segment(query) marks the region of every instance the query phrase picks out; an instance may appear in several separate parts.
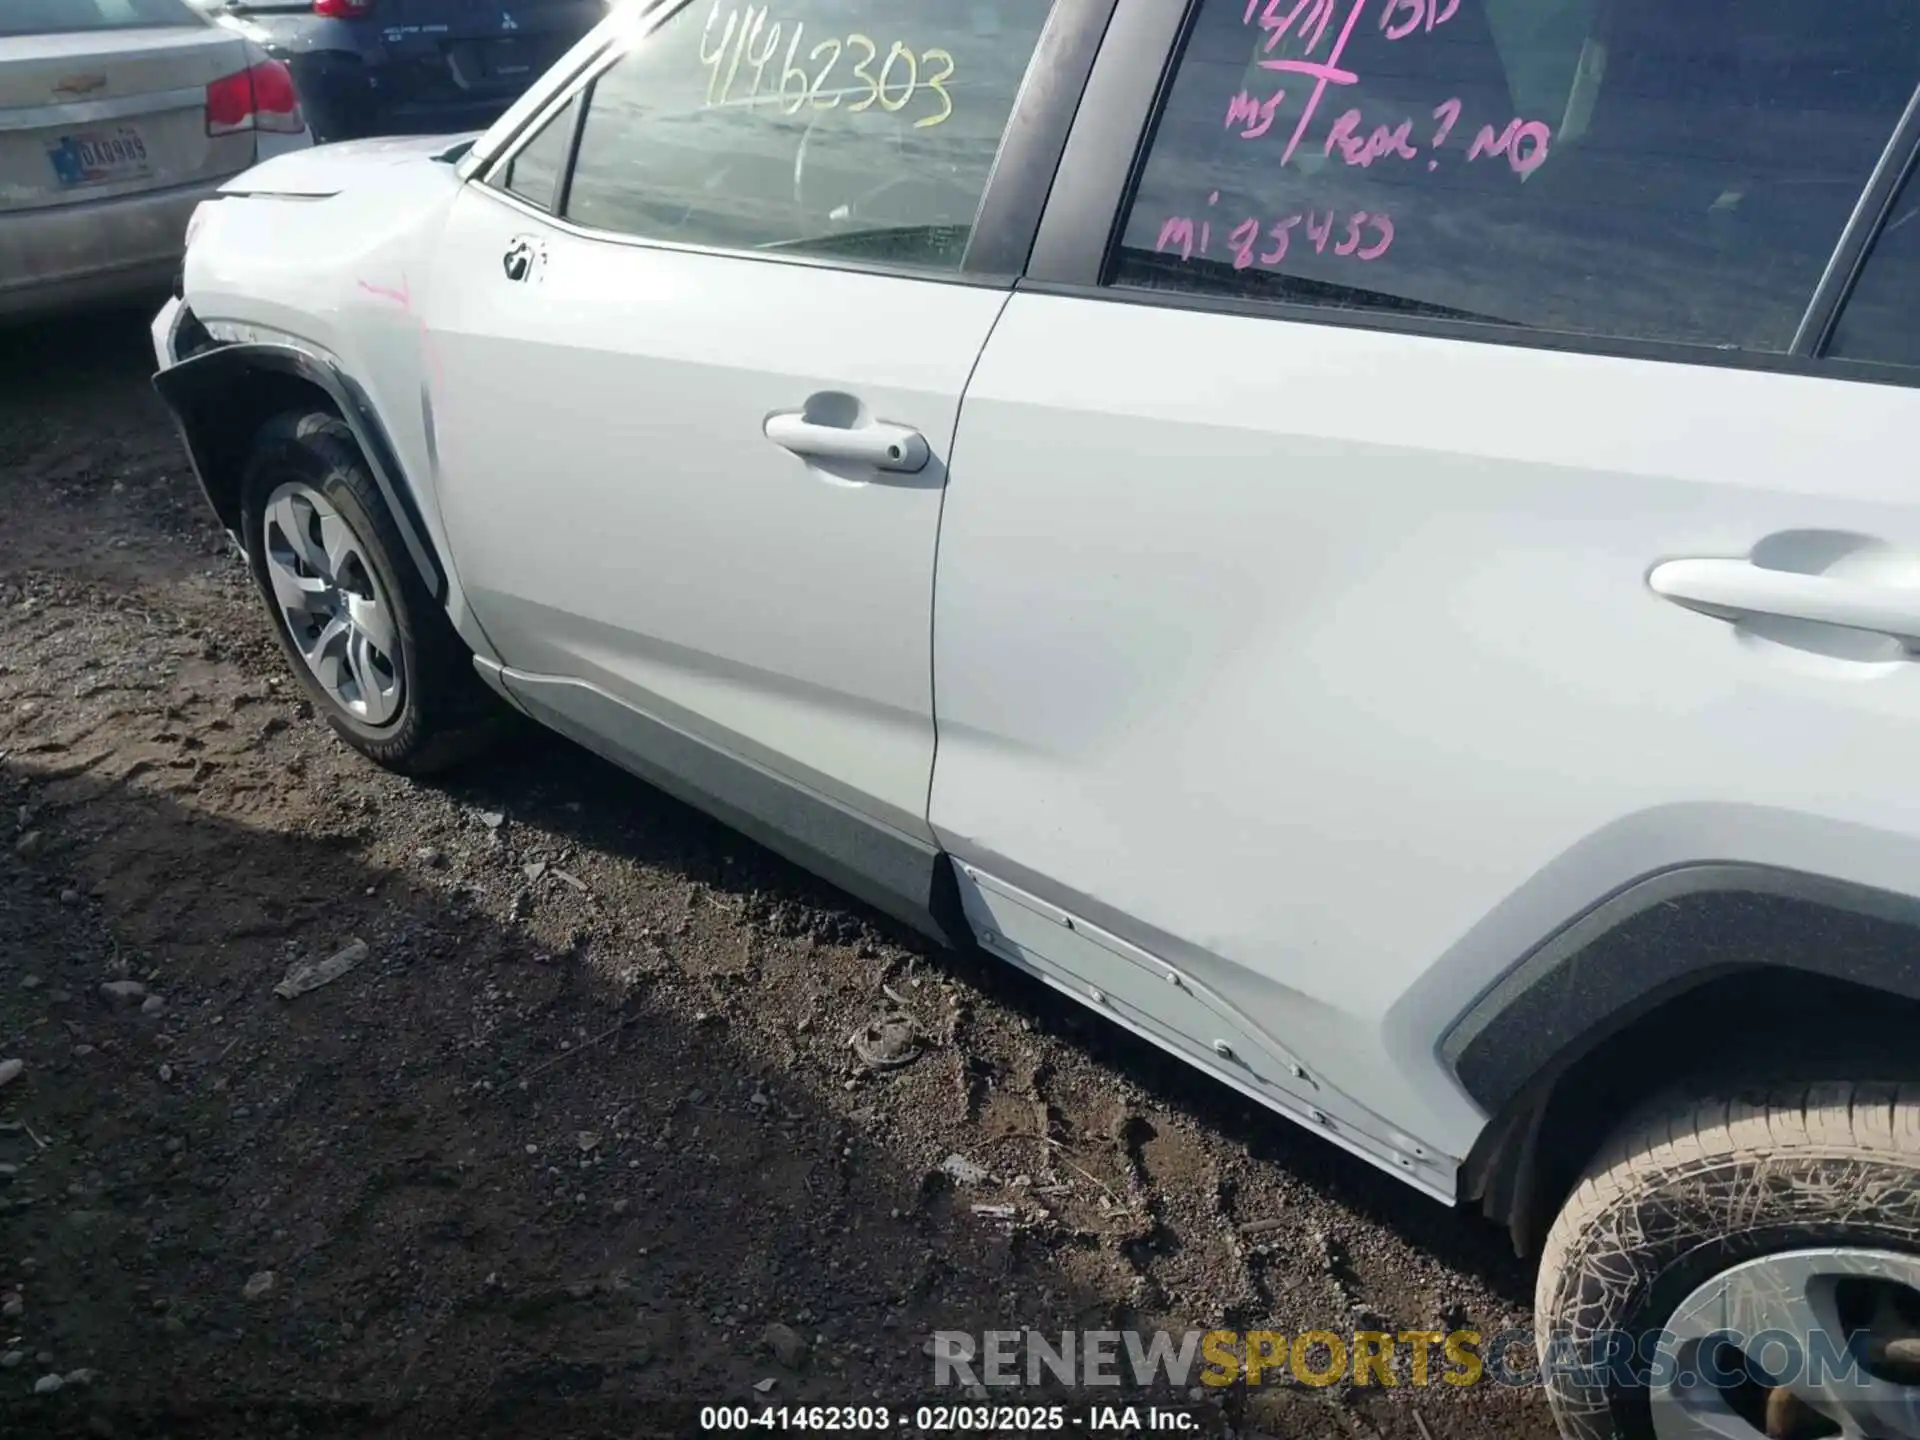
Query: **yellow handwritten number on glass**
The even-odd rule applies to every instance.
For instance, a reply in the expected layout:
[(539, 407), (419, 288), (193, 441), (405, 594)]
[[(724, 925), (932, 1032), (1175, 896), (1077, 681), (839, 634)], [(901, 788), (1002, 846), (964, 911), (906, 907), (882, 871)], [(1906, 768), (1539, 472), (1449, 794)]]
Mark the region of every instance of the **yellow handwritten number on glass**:
[(814, 107), (820, 109), (833, 109), (841, 103), (841, 93), (836, 89), (830, 102), (822, 103), (819, 96), (826, 79), (842, 53), (842, 45), (839, 39), (829, 39), (819, 43), (809, 53), (809, 59), (818, 59), (822, 53), (830, 50), (831, 54), (813, 79), (810, 94)]
[(854, 66), (854, 75), (870, 84), (870, 94), (859, 102), (848, 106), (849, 113), (858, 113), (870, 107), (880, 97), (880, 80), (867, 68), (877, 56), (878, 50), (874, 41), (861, 34), (850, 34), (847, 38), (848, 45), (860, 44), (866, 47), (867, 53), (865, 58)]
[[(917, 64), (913, 51), (897, 40), (890, 48), (886, 61), (881, 70), (878, 85), (878, 99), (883, 109), (894, 113), (904, 108), (911, 102), (917, 83)], [(908, 71), (904, 86), (897, 100), (890, 101), (885, 92), (896, 62), (903, 58), (906, 62)]]
[(720, 6), (717, 0), (703, 29), (699, 54), (700, 61), (711, 70), (706, 102), (710, 106), (716, 102), (716, 91), (719, 81), (720, 66), (733, 39), (738, 18), (737, 12), (727, 12), (725, 26), (719, 46), (709, 52), (705, 44), (714, 23), (721, 14)]
[[(753, 66), (753, 81), (747, 96), (749, 103), (757, 100), (766, 67), (777, 47), (782, 27), (777, 21), (766, 33), (764, 45), (756, 55), (749, 44), (747, 59)], [(756, 26), (756, 35), (760, 32)], [(762, 11), (763, 20), (766, 12)]]
[[(776, 99), (782, 113), (791, 115), (803, 108), (810, 94), (809, 77), (805, 69), (794, 63), (804, 29), (804, 22), (796, 25), (784, 59), (779, 89)], [(790, 95), (790, 83), (797, 77), (798, 89)]]
[(751, 5), (746, 11), (734, 45), (732, 62), (727, 71), (726, 77), (719, 90), (718, 103), (722, 105), (726, 104), (745, 53), (762, 28), (768, 12), (764, 7), (756, 11)]
[(955, 70), (954, 56), (942, 48), (930, 48), (921, 53), (920, 59), (930, 65), (942, 61), (945, 67), (936, 74), (930, 75), (921, 83), (934, 90), (944, 104), (944, 109), (937, 114), (924, 117), (914, 122), (914, 128), (925, 128), (944, 123), (952, 114), (954, 109), (953, 102), (944, 82), (952, 78)]

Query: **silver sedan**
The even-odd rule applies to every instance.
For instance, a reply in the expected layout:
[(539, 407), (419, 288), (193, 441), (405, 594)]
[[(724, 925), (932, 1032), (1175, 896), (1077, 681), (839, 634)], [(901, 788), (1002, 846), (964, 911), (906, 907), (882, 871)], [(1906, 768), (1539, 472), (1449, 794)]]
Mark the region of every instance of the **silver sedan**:
[(0, 318), (43, 313), (140, 294), (170, 282), (180, 262), (188, 217), (219, 184), (272, 154), (312, 143), (289, 73), (243, 35), (182, 0), (6, 0), (0, 7)]

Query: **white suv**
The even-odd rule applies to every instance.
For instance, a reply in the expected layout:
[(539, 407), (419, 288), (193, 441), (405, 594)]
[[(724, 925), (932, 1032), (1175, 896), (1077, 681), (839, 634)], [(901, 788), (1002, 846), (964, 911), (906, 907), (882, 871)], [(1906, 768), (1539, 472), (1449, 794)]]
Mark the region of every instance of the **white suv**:
[(180, 296), (155, 323), (160, 376), (212, 505), (244, 545), (290, 660), (337, 731), (379, 763), (420, 772), (472, 753), (507, 705), (567, 733), (937, 937), (982, 947), (1444, 1202), (1474, 1201), (1541, 1256), (1537, 1317), (1554, 1411), (1569, 1436), (1908, 1434), (1920, 1431), (1920, 787), (1920, 479), (1904, 459), (1920, 430), (1920, 8), (1894, 0), (993, 0), (933, 9), (903, 0), (692, 1), (623, 8), (476, 142), (392, 141), (325, 147), (258, 167), (197, 213)]

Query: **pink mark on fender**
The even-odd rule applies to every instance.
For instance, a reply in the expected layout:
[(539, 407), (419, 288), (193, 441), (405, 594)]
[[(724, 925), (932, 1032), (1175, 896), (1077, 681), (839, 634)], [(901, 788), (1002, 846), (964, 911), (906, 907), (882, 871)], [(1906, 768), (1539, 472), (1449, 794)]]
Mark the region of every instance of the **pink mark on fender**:
[(411, 311), (411, 296), (409, 283), (403, 273), (399, 289), (381, 285), (362, 279), (357, 282), (359, 288), (363, 291), (379, 298), (391, 300), (404, 310)]
[(398, 288), (382, 285), (363, 279), (357, 281), (358, 288), (367, 294), (392, 302), (411, 318), (417, 332), (422, 353), (427, 360), (435, 380), (444, 387), (444, 377), (437, 348), (427, 327), (423, 316), (414, 311), (409, 280), (403, 272)]
[[(363, 279), (357, 281), (358, 288), (365, 293), (394, 303), (412, 319), (421, 355), (438, 392), (444, 395), (447, 389), (442, 356), (424, 317), (413, 310), (409, 281), (403, 272), (398, 288), (382, 285)], [(445, 470), (450, 458), (444, 435), (435, 423), (429, 440), (440, 469)]]

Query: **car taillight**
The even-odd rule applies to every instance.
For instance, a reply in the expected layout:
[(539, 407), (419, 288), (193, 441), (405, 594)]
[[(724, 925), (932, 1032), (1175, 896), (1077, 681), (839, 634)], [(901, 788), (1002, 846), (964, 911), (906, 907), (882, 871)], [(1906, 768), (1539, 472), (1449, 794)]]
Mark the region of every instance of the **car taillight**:
[(315, 15), (330, 18), (356, 18), (365, 15), (372, 7), (373, 0), (313, 0), (312, 10)]
[(218, 136), (254, 130), (278, 133), (298, 133), (305, 129), (305, 122), (289, 69), (277, 60), (265, 60), (243, 71), (212, 81), (206, 88), (205, 107), (207, 135)]

